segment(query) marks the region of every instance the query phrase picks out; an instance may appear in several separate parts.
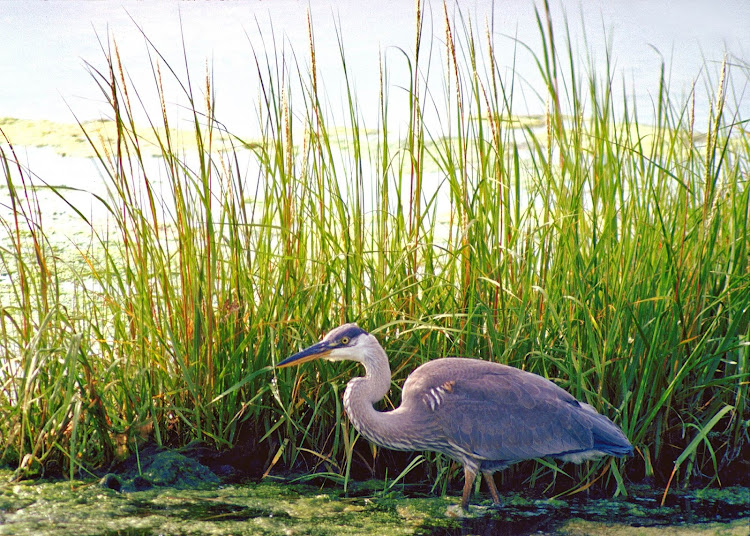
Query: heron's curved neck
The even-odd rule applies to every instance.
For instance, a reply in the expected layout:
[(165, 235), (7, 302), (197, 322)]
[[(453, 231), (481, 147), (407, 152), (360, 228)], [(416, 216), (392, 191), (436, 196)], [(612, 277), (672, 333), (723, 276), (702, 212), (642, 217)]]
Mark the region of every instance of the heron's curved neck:
[(394, 449), (409, 449), (406, 439), (407, 431), (410, 427), (403, 422), (401, 413), (398, 409), (387, 412), (379, 412), (374, 409), (373, 404), (383, 398), (390, 388), (391, 374), (387, 356), (382, 348), (378, 345), (374, 348), (369, 349), (362, 362), (365, 368), (365, 376), (354, 378), (350, 380), (345, 391), (343, 401), (347, 414), (355, 427), (365, 438), (379, 445)]
[(353, 394), (348, 397), (350, 402), (364, 400), (371, 409), (374, 404), (384, 398), (390, 388), (391, 376), (391, 372), (387, 356), (384, 350), (378, 344), (377, 346), (369, 348), (362, 361), (365, 368), (365, 377), (355, 378), (348, 383), (346, 391), (350, 392), (352, 391), (356, 392), (357, 397), (353, 399)]

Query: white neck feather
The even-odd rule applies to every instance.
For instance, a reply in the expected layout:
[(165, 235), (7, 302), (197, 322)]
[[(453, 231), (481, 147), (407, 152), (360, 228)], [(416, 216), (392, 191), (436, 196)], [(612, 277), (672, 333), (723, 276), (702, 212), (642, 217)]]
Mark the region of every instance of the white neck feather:
[(343, 401), (345, 409), (349, 418), (357, 430), (367, 439), (379, 445), (389, 448), (396, 449), (409, 450), (413, 448), (412, 443), (407, 441), (409, 427), (403, 421), (402, 413), (398, 409), (388, 412), (379, 412), (374, 409), (373, 404), (383, 399), (390, 387), (391, 373), (387, 357), (380, 344), (369, 346), (359, 361), (365, 366), (365, 376), (354, 378), (348, 382), (344, 395)]

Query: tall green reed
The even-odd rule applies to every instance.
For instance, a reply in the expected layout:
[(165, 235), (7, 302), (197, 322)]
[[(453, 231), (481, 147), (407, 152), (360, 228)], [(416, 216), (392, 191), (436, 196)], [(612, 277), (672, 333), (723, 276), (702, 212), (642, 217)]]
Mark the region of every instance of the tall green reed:
[[(17, 159), (2, 152), (5, 176), (13, 201), (13, 219), (3, 222), (11, 246), (1, 251), (17, 306), (3, 305), (3, 388), (1, 405), (5, 460), (37, 459), (44, 468), (50, 456), (73, 473), (136, 449), (144, 437), (172, 446), (199, 439), (225, 448), (247, 435), (269, 452), (268, 469), (297, 467), (347, 483), (354, 466), (376, 474), (385, 454), (363, 442), (344, 417), (340, 400), (345, 383), (358, 370), (350, 364), (324, 364), (276, 374), (271, 365), (342, 321), (356, 321), (378, 335), (390, 356), (395, 378), (383, 409), (397, 405), (403, 378), (421, 362), (446, 355), (467, 355), (508, 363), (549, 377), (620, 424), (637, 449), (633, 460), (601, 463), (576, 470), (574, 482), (590, 481), (597, 475), (624, 492), (623, 473), (634, 479), (653, 476), (661, 483), (713, 479), (734, 462), (747, 442), (748, 330), (748, 145), (743, 119), (728, 115), (726, 63), (704, 134), (696, 124), (690, 102), (676, 105), (662, 77), (651, 125), (640, 121), (631, 98), (615, 103), (614, 72), (581, 68), (570, 40), (558, 46), (547, 6), (537, 16), (541, 48), (518, 42), (518, 50), (531, 53), (545, 84), (546, 116), (535, 120), (519, 117), (512, 107), (522, 82), (502, 73), (492, 27), (443, 11), (442, 67), (426, 59), (422, 13), (417, 9), (414, 50), (397, 57), (409, 65), (407, 129), (401, 140), (393, 137), (388, 61), (381, 57), (378, 103), (360, 103), (350, 79), (343, 36), (338, 41), (347, 99), (341, 118), (320, 91), (312, 20), (306, 61), (272, 37), (252, 53), (259, 86), (256, 114), (263, 135), (252, 143), (227, 133), (216, 117), (211, 74), (196, 85), (190, 72), (180, 74), (152, 46), (153, 90), (162, 106), (159, 114), (147, 109), (149, 136), (160, 158), (158, 172), (151, 164), (146, 139), (136, 125), (136, 107), (147, 100), (129, 80), (113, 39), (103, 45), (105, 68), (89, 68), (109, 105), (118, 136), (112, 140), (90, 139), (111, 194), (101, 200), (112, 222), (106, 230), (91, 225), (94, 249), (82, 252), (86, 268), (59, 267), (47, 251), (32, 188), (16, 189), (28, 173), (10, 168)], [(178, 82), (190, 113), (195, 152), (182, 150), (163, 88), (164, 75)], [(440, 456), (428, 455), (428, 464), (413, 462), (443, 490), (460, 471)], [(60, 307), (59, 278), (78, 280), (80, 300), (73, 309)], [(528, 483), (557, 478), (559, 469), (547, 462), (536, 464)], [(377, 126), (365, 125), (359, 107), (377, 105)], [(430, 98), (429, 79), (442, 79), (443, 100)], [(240, 162), (249, 149), (255, 162), (248, 175)], [(441, 122), (427, 120), (435, 106)]]

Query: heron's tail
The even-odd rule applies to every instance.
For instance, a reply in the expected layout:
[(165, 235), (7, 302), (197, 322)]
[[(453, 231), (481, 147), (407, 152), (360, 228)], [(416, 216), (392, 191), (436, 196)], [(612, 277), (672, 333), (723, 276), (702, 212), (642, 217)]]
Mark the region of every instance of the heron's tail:
[(594, 449), (607, 454), (620, 457), (633, 455), (633, 446), (624, 434), (622, 430), (607, 417), (600, 414), (596, 414), (595, 419), (595, 424), (592, 430), (594, 445)]

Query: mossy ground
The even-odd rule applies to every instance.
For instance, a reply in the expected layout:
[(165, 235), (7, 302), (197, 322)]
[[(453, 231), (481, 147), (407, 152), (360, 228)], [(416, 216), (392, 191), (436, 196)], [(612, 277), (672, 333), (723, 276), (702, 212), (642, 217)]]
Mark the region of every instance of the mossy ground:
[(0, 473), (0, 535), (157, 535), (225, 535), (248, 534), (275, 535), (361, 535), (544, 534), (578, 535), (591, 534), (632, 535), (662, 533), (668, 526), (671, 534), (709, 534), (746, 535), (750, 515), (750, 492), (747, 488), (671, 494), (667, 506), (659, 507), (658, 491), (638, 487), (627, 499), (607, 500), (579, 498), (571, 500), (550, 499), (534, 500), (519, 494), (504, 494), (504, 506), (493, 508), (485, 496), (476, 497), (468, 515), (457, 515), (457, 497), (407, 496), (399, 492), (379, 493), (369, 484), (356, 485), (348, 498), (340, 487), (324, 488), (278, 481), (225, 486), (209, 490), (181, 490), (169, 487), (156, 487), (146, 491), (122, 493), (102, 488), (97, 481), (28, 481), (9, 483), (10, 471)]
[[(362, 498), (349, 499), (334, 491), (322, 492), (314, 487), (281, 483), (269, 483), (228, 486), (213, 490), (179, 490), (172, 488), (155, 488), (142, 492), (122, 493), (100, 487), (96, 482), (27, 482), (3, 485), (0, 495), (0, 534), (29, 535), (57, 535), (68, 534), (93, 535), (110, 534), (219, 535), (242, 534), (284, 535), (289, 534), (321, 535), (338, 534), (415, 534), (427, 516), (433, 515), (432, 506), (385, 507), (379, 502)], [(440, 504), (443, 500), (435, 499), (433, 503)]]

